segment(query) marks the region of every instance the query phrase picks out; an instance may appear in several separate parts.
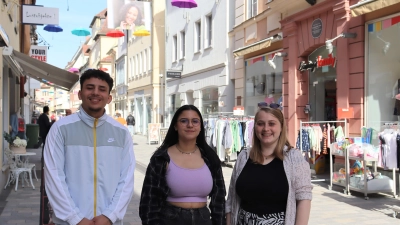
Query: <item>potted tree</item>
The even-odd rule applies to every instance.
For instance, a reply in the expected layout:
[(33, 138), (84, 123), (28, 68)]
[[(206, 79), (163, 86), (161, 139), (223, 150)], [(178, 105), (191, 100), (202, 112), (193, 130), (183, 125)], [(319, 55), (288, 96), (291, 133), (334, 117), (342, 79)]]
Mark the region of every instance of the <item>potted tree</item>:
[(20, 139), (17, 135), (16, 137), (12, 137), (9, 133), (5, 132), (4, 131), (3, 136), (7, 142), (8, 142), (10, 146), (10, 150), (17, 154), (21, 154), (26, 153), (26, 151), (27, 141), (24, 139)]

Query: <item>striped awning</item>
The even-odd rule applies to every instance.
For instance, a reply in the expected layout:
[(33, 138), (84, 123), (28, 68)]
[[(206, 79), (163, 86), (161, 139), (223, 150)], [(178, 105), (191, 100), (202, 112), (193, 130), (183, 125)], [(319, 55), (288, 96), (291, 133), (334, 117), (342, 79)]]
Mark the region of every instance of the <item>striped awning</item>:
[(359, 1), (357, 4), (350, 6), (352, 16), (354, 17), (368, 13), (387, 7), (395, 4), (400, 3), (400, 0), (365, 0), (363, 1)]

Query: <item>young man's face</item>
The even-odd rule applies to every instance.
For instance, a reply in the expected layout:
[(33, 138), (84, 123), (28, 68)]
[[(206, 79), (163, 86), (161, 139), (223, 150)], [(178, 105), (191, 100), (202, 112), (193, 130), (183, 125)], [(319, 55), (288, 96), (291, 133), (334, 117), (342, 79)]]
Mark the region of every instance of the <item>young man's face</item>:
[(96, 78), (92, 78), (85, 80), (78, 94), (80, 100), (82, 100), (82, 107), (86, 113), (95, 118), (101, 117), (104, 113), (104, 108), (106, 104), (111, 103), (112, 97), (109, 93), (109, 87), (106, 81)]

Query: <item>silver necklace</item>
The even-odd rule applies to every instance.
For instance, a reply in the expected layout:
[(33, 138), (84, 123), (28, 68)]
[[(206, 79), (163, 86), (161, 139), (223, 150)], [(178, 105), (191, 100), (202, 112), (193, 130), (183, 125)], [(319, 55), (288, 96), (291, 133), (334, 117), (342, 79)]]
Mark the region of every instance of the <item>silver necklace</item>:
[(176, 144), (175, 146), (178, 150), (179, 152), (183, 154), (190, 155), (196, 152), (197, 150), (197, 146), (194, 151), (190, 152), (185, 152), (180, 150), (177, 146)]

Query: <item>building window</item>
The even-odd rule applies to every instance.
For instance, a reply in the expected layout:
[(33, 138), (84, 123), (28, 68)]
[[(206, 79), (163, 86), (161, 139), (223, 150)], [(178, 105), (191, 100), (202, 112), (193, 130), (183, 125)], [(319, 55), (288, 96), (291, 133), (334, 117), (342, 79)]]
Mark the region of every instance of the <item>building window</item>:
[(151, 70), (152, 70), (152, 51), (151, 46), (148, 50), (148, 60), (149, 64), (148, 69)]
[(139, 55), (139, 74), (142, 75), (143, 71), (143, 63), (142, 52), (140, 52)]
[(207, 47), (210, 47), (212, 44), (212, 16), (211, 14), (207, 16), (206, 17), (206, 39), (205, 43)]
[(248, 11), (247, 15), (247, 19), (254, 17), (257, 15), (258, 1), (259, 0), (247, 0), (247, 11)]
[(139, 66), (138, 55), (136, 55), (135, 58), (135, 73), (137, 77), (139, 74)]
[(130, 77), (133, 77), (134, 73), (133, 69), (134, 69), (133, 61), (134, 61), (133, 57), (131, 57), (130, 60), (130, 68), (129, 66), (130, 69), (129, 74), (130, 72)]
[(201, 22), (199, 19), (199, 21), (195, 23), (195, 42), (194, 46), (195, 46), (194, 52), (197, 52), (201, 50)]
[(181, 53), (181, 58), (183, 59), (185, 56), (185, 48), (186, 50), (185, 45), (186, 45), (185, 38), (185, 31), (181, 31), (181, 38), (180, 36), (181, 42), (181, 49), (180, 47)]
[(143, 53), (143, 72), (146, 73), (147, 71), (147, 49), (145, 49)]
[(174, 62), (177, 61), (177, 46), (178, 48), (177, 43), (177, 35), (174, 35), (173, 38), (173, 53), (172, 58)]

